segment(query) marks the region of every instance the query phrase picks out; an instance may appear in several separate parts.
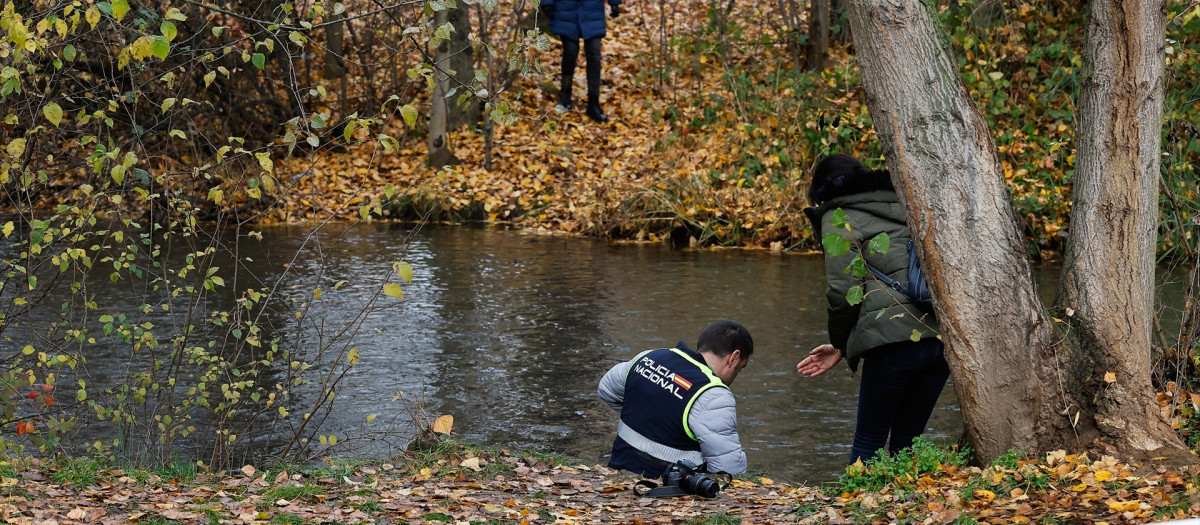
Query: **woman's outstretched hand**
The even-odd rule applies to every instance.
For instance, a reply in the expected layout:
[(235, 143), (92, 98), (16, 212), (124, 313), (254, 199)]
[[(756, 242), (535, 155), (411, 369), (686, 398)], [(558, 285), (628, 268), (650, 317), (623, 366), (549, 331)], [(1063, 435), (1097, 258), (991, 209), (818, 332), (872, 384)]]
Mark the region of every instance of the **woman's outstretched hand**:
[(840, 351), (830, 344), (823, 344), (811, 350), (809, 355), (797, 364), (797, 372), (808, 377), (817, 377), (834, 367), (842, 358)]

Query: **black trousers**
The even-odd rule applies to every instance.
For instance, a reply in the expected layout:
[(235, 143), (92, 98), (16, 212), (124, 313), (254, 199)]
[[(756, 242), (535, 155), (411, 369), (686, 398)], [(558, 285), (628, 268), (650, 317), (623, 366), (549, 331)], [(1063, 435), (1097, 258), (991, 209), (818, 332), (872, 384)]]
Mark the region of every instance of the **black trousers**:
[[(595, 37), (584, 40), (584, 51), (586, 59), (586, 67), (588, 98), (589, 104), (599, 102), (599, 94), (601, 79), (601, 47), (602, 37)], [(559, 104), (567, 105), (571, 103), (572, 82), (577, 62), (579, 51), (579, 41), (575, 39), (563, 38), (562, 73)]]
[(865, 463), (887, 444), (890, 452), (894, 453), (911, 445), (916, 437), (922, 434), (950, 374), (942, 342), (933, 337), (916, 342), (906, 341), (894, 343), (873, 349), (864, 357), (856, 427), (850, 461), (852, 465), (859, 457)]

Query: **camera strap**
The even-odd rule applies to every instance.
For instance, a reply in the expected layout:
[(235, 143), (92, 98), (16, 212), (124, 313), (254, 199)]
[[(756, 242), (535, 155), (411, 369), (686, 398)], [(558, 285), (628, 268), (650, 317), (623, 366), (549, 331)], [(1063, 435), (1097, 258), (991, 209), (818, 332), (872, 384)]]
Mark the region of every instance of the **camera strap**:
[(655, 482), (648, 480), (639, 480), (635, 485), (633, 491), (636, 495), (644, 497), (657, 498), (680, 497), (690, 495), (679, 486), (660, 486)]

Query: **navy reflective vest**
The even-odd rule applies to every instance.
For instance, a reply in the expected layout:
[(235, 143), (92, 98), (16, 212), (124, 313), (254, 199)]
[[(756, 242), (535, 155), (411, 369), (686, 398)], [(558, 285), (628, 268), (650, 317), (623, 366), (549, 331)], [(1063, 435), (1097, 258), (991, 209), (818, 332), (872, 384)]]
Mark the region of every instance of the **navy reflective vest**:
[(682, 460), (697, 466), (704, 463), (699, 443), (686, 422), (693, 402), (703, 391), (714, 387), (727, 388), (706, 364), (702, 355), (680, 343), (677, 348), (651, 350), (638, 355), (633, 361), (626, 378), (618, 434), (613, 446), (609, 467), (633, 472), (648, 477), (660, 477), (670, 465)]

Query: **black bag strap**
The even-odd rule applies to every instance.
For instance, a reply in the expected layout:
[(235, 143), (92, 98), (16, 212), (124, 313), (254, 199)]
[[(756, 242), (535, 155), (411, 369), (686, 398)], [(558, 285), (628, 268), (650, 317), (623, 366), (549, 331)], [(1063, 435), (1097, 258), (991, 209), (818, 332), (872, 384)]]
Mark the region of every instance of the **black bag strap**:
[(913, 241), (909, 240), (907, 244), (908, 256), (908, 263), (907, 274), (910, 281), (906, 284), (901, 284), (884, 273), (872, 266), (863, 257), (863, 262), (867, 269), (879, 280), (889, 287), (905, 296), (915, 303), (930, 303), (931, 299)]
[(903, 294), (905, 293), (904, 287), (898, 282), (866, 262), (864, 257), (863, 262), (866, 267), (875, 277), (894, 290)]

